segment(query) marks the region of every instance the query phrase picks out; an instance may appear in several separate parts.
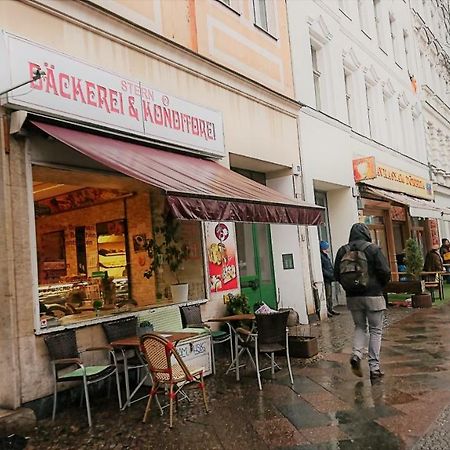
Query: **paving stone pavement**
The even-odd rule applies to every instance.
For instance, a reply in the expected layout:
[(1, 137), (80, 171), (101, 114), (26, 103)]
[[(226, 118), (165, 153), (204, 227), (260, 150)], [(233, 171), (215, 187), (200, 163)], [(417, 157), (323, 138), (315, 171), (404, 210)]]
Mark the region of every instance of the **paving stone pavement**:
[[(72, 405), (62, 405), (55, 422), (48, 419), (40, 420), (29, 441), (28, 449), (231, 449), (325, 450), (332, 449), (411, 449), (449, 449), (450, 381), (450, 306), (415, 311), (407, 308), (390, 308), (387, 313), (382, 352), (382, 362), (386, 375), (382, 381), (372, 384), (368, 377), (367, 361), (364, 362), (365, 375), (361, 380), (353, 376), (349, 367), (353, 329), (350, 313), (340, 308), (341, 314), (316, 326), (306, 327), (301, 331), (319, 336), (320, 354), (308, 360), (293, 358), (294, 386), (290, 386), (286, 369), (280, 370), (272, 381), (269, 375), (264, 378), (263, 391), (258, 390), (255, 376), (250, 365), (239, 384), (231, 375), (225, 375), (225, 358), (218, 361), (217, 375), (208, 377), (207, 384), (211, 412), (205, 415), (198, 390), (188, 390), (193, 403), (181, 402), (175, 417), (173, 430), (168, 429), (167, 413), (162, 417), (154, 411), (148, 424), (141, 423), (146, 401), (135, 404), (125, 412), (118, 413), (116, 400), (97, 396), (92, 407), (94, 425), (90, 431), (86, 424), (85, 412), (76, 402)], [(279, 357), (279, 364), (285, 365), (284, 357)]]

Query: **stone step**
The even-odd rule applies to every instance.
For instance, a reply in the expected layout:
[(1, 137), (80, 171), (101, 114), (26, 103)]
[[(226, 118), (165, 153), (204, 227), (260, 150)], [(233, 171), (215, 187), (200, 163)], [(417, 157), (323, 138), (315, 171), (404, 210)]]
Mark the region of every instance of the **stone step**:
[(32, 409), (26, 408), (19, 408), (16, 410), (0, 409), (0, 437), (9, 436), (7, 435), (16, 434), (22, 436), (26, 436), (31, 433), (36, 425), (36, 417)]

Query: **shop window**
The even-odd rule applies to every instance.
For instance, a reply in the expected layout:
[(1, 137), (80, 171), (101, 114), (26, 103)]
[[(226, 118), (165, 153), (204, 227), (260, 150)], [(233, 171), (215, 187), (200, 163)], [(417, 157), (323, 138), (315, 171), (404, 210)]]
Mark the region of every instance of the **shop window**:
[[(107, 318), (112, 314), (130, 311), (148, 305), (171, 303), (170, 284), (174, 283), (173, 273), (166, 264), (150, 280), (143, 276), (151, 261), (144, 245), (166, 221), (164, 197), (158, 193), (151, 193), (147, 185), (129, 178), (72, 170), (69, 178), (66, 170), (36, 166), (32, 169), (38, 272), (38, 295), (41, 314), (46, 314), (49, 318), (46, 322), (49, 327), (82, 322), (99, 316)], [(189, 249), (189, 254), (178, 274), (181, 282), (189, 283), (189, 300), (206, 299), (201, 222), (179, 221), (180, 237)], [(68, 178), (72, 184), (64, 184)]]

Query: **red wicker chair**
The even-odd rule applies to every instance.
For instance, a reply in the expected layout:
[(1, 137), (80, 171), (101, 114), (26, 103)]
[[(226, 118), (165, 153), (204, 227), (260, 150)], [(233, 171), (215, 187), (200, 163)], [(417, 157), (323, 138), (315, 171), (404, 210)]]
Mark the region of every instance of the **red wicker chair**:
[[(170, 428), (172, 428), (173, 420), (173, 401), (182, 390), (186, 384), (192, 382), (197, 383), (203, 394), (203, 399), (206, 411), (209, 412), (208, 410), (206, 390), (203, 377), (203, 368), (193, 370), (189, 370), (175, 348), (175, 345), (157, 334), (149, 333), (141, 337), (141, 342), (142, 350), (146, 358), (152, 379), (152, 386), (143, 419), (144, 424), (150, 413), (152, 400), (157, 394), (158, 388), (162, 386), (168, 387), (169, 406), (170, 416)], [(173, 364), (173, 360), (177, 361)]]

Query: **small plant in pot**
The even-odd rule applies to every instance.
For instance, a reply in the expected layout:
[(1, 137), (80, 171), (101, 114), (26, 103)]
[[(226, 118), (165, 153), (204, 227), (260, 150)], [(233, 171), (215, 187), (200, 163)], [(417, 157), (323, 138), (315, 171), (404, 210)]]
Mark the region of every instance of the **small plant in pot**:
[[(405, 261), (407, 273), (412, 280), (416, 282), (421, 282), (421, 274), (424, 262), (422, 253), (416, 240), (411, 238), (406, 241), (406, 251), (405, 249), (406, 256)], [(424, 284), (422, 281), (422, 292), (412, 296), (412, 307), (431, 307), (432, 303), (431, 294), (424, 292)]]
[(154, 328), (152, 323), (146, 320), (145, 320), (141, 322), (140, 323), (137, 332), (138, 336), (142, 336), (145, 334), (150, 333), (154, 331)]
[(169, 216), (161, 227), (154, 227), (154, 236), (146, 241), (144, 245), (151, 262), (148, 269), (144, 272), (144, 276), (149, 279), (157, 274), (161, 274), (166, 266), (168, 267), (176, 282), (170, 286), (172, 297), (172, 301), (177, 303), (187, 301), (188, 295), (188, 283), (180, 283), (179, 272), (183, 269), (183, 265), (189, 256), (189, 250), (187, 245), (181, 241), (179, 234), (179, 221)]
[(99, 314), (100, 309), (103, 307), (103, 302), (100, 300), (95, 300), (92, 305), (95, 311), (97, 317)]

